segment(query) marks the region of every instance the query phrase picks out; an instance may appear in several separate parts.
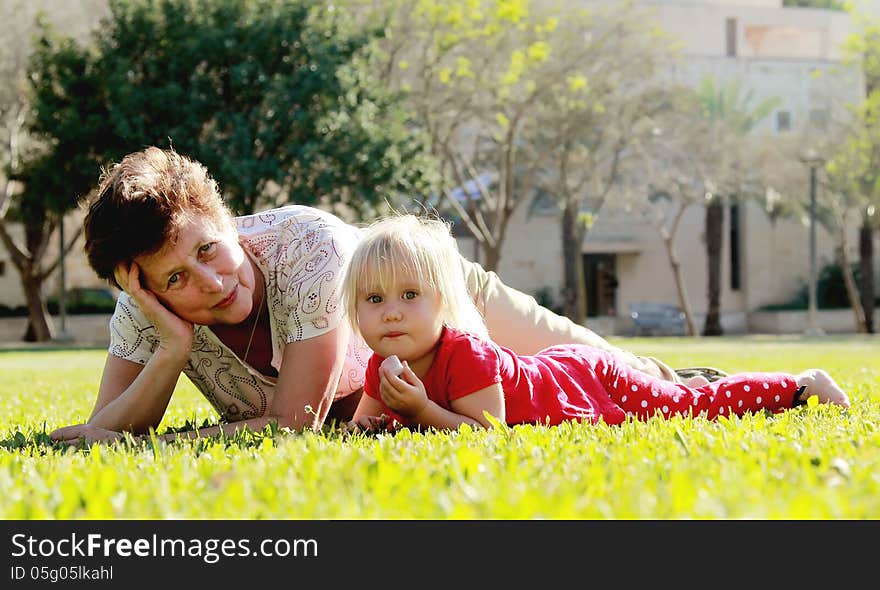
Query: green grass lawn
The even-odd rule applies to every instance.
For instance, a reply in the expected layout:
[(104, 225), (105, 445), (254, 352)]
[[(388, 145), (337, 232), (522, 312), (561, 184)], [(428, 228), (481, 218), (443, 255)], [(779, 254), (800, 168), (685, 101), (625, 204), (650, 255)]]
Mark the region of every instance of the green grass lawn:
[[(401, 432), (376, 437), (348, 436), (330, 428), (319, 434), (296, 435), (280, 432), (176, 444), (94, 446), (85, 450), (57, 448), (46, 442), (45, 431), (88, 418), (106, 353), (99, 350), (0, 352), (0, 487), (5, 493), (0, 512), (1, 519), (778, 519), (877, 519), (880, 513), (880, 339), (851, 336), (809, 340), (796, 337), (737, 337), (718, 339), (613, 339), (613, 343), (641, 354), (655, 356), (675, 366), (712, 365), (732, 372), (750, 370), (799, 371), (813, 366), (827, 369), (850, 395), (852, 408), (804, 407), (778, 415), (760, 414), (715, 421), (685, 418), (631, 422), (613, 427), (569, 423), (555, 428), (522, 427), (448, 433)], [(160, 429), (215, 420), (212, 409), (183, 377)]]

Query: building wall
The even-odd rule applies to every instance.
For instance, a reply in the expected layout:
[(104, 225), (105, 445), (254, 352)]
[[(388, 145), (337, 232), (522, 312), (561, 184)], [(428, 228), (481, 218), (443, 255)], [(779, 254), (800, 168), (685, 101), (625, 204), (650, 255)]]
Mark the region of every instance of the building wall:
[[(719, 81), (741, 80), (744, 88), (752, 92), (755, 103), (774, 96), (782, 99), (777, 111), (788, 111), (792, 131), (821, 128), (833, 111), (862, 99), (864, 82), (858, 69), (841, 69), (839, 45), (852, 29), (848, 14), (813, 9), (781, 8), (781, 1), (653, 2), (660, 25), (682, 39), (683, 61), (670, 75), (695, 86), (707, 74)], [(806, 219), (783, 219), (772, 222), (759, 204), (749, 203), (740, 207), (741, 286), (733, 291), (730, 280), (730, 209), (725, 210), (721, 299), (723, 312), (735, 331), (746, 330), (746, 314), (765, 305), (789, 302), (807, 283), (809, 271), (809, 227)], [(680, 302), (665, 246), (656, 228), (632, 221), (625, 213), (602, 211), (584, 241), (584, 253), (616, 253), (617, 290), (614, 310), (618, 318), (627, 318), (629, 303), (646, 301), (676, 303)], [(513, 215), (499, 270), (504, 282), (533, 295), (545, 287), (558, 296), (562, 285), (562, 260), (558, 211), (530, 212), (526, 203)], [(691, 306), (699, 322), (707, 309), (707, 264), (704, 239), (704, 207), (693, 206), (686, 211), (674, 242)], [(817, 232), (818, 269), (834, 260), (835, 242), (821, 225)], [(727, 57), (726, 24), (729, 17), (737, 21), (737, 57)], [(849, 259), (858, 260), (856, 223), (847, 231)], [(758, 128), (779, 133), (776, 112)], [(804, 190), (807, 190), (808, 169), (804, 166)]]

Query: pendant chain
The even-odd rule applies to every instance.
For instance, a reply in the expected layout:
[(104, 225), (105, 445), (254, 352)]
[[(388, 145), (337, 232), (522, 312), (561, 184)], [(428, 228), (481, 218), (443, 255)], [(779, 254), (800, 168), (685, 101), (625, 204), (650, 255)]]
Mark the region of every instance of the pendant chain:
[(246, 349), (243, 358), (243, 362), (247, 363), (247, 359), (255, 332), (257, 325), (258, 325), (263, 305), (265, 298), (265, 288), (264, 286), (257, 312), (256, 318), (252, 327)]

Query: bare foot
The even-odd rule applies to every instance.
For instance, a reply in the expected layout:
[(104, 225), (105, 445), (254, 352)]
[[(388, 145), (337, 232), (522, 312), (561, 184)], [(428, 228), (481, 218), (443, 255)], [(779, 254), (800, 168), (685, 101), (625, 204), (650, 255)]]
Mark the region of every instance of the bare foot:
[(845, 407), (849, 407), (850, 403), (847, 395), (836, 383), (826, 371), (819, 369), (810, 369), (796, 375), (796, 381), (799, 386), (803, 385), (807, 386), (801, 398), (805, 400), (811, 396), (816, 395), (820, 403), (832, 403)]
[(690, 388), (699, 388), (709, 384), (710, 382), (706, 377), (699, 375), (690, 378), (685, 381), (685, 385)]

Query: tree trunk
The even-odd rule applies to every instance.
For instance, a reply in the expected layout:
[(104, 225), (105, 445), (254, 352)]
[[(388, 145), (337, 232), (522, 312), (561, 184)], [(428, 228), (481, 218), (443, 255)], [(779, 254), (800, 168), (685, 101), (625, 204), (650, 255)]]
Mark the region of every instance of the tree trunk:
[(495, 247), (482, 243), (482, 250), (484, 257), (484, 262), (481, 266), (488, 271), (497, 271), (500, 260), (500, 250), (496, 245)]
[(663, 239), (676, 287), (678, 292), (680, 305), (685, 316), (686, 327), (688, 336), (697, 336), (697, 331), (696, 326), (681, 268), (681, 264), (674, 249), (673, 242), (674, 234), (663, 234)]
[(724, 333), (720, 322), (721, 274), (721, 258), (723, 235), (724, 205), (721, 198), (716, 197), (706, 206), (705, 219), (705, 234), (707, 258), (707, 312), (703, 332), (704, 336), (719, 336)]
[(871, 224), (868, 215), (864, 212), (859, 234), (859, 246), (860, 282), (859, 287), (861, 304), (864, 312), (865, 329), (867, 333), (874, 333), (875, 292), (874, 288), (873, 237), (874, 229)]
[(586, 317), (585, 294), (581, 251), (583, 232), (578, 225), (578, 211), (576, 205), (568, 204), (563, 210), (561, 224), (564, 284), (563, 289), (563, 310), (565, 315), (575, 323), (582, 325)]
[(856, 330), (857, 333), (867, 333), (865, 318), (865, 313), (861, 303), (851, 267), (847, 253), (847, 245), (845, 228), (841, 228), (839, 236), (839, 242), (838, 246), (839, 254), (839, 261), (848, 298), (853, 311)]
[(52, 340), (53, 324), (41, 292), (41, 281), (29, 273), (23, 272), (21, 277), (27, 303), (28, 313), (28, 327), (23, 337), (23, 341), (34, 342), (47, 342)]

